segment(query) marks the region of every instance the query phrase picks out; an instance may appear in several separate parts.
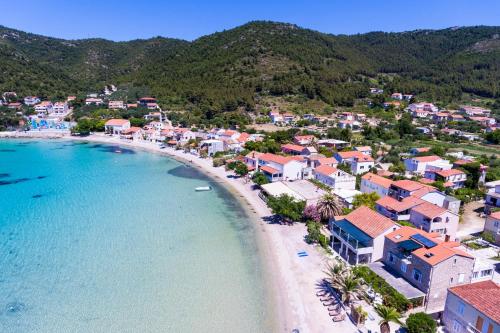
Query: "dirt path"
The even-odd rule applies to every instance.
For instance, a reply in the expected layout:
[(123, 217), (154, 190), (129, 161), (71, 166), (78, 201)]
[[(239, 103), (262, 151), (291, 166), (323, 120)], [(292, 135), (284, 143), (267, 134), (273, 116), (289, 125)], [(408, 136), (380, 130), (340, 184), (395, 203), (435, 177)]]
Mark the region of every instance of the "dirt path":
[(485, 219), (482, 217), (482, 213), (484, 205), (484, 203), (481, 199), (481, 201), (476, 201), (469, 203), (464, 206), (464, 213), (458, 228), (457, 237), (461, 239), (471, 234), (482, 232), (484, 228)]

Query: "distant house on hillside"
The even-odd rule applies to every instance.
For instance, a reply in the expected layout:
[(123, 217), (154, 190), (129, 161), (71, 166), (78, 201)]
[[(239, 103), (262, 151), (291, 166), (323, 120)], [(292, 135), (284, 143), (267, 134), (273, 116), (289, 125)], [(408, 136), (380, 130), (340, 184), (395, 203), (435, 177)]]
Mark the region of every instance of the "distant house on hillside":
[(127, 130), (130, 129), (131, 125), (130, 126), (130, 121), (125, 119), (109, 119), (105, 124), (105, 133), (115, 135), (119, 135), (121, 134), (123, 130)]

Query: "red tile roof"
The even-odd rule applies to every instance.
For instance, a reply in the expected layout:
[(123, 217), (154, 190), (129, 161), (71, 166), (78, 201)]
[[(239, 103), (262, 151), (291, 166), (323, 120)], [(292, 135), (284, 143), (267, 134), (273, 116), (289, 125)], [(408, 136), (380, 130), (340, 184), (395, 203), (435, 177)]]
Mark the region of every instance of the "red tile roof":
[(412, 159), (417, 161), (420, 162), (431, 162), (439, 160), (443, 159), (442, 158), (438, 156), (432, 155), (431, 156), (427, 156), (413, 157)]
[(487, 281), (463, 285), (450, 288), (449, 292), (457, 296), (480, 312), (494, 321), (498, 324), (500, 324), (500, 286), (492, 281)]
[(315, 173), (319, 173), (325, 175), (325, 176), (329, 176), (332, 174), (336, 173), (338, 170), (335, 168), (328, 165), (321, 165), (314, 169)]
[(128, 121), (130, 120), (122, 119), (110, 119), (104, 124), (107, 126), (122, 126), (130, 122)]
[(386, 196), (376, 201), (376, 204), (381, 206), (387, 209), (392, 210), (396, 212), (401, 212), (417, 206), (423, 203), (425, 201), (411, 196), (405, 198), (400, 201), (388, 196)]
[(281, 146), (283, 152), (284, 151), (291, 151), (299, 153), (303, 151), (302, 150), (305, 148), (303, 146), (292, 144), (285, 144)]
[(365, 206), (361, 206), (344, 217), (348, 221), (362, 231), (371, 237), (375, 238), (387, 231), (389, 229), (396, 226), (391, 220), (369, 208)]
[(432, 219), (441, 215), (447, 211), (446, 209), (430, 203), (425, 201), (424, 202), (417, 206), (413, 208), (413, 212), (414, 211), (422, 215), (431, 219)]
[(466, 174), (465, 173), (465, 172), (461, 170), (455, 169), (449, 169), (451, 170), (447, 170), (435, 171), (435, 173), (443, 177), (448, 177), (454, 175)]
[(292, 159), (289, 157), (282, 156), (269, 153), (265, 153), (267, 154), (263, 154), (258, 158), (261, 160), (269, 162), (272, 162), (283, 165), (291, 161)]
[(261, 166), (260, 169), (261, 170), (270, 174), (276, 174), (280, 172), (278, 170), (273, 168), (269, 166)]
[(407, 191), (412, 192), (420, 189), (426, 186), (426, 185), (419, 183), (415, 181), (409, 180), (399, 180), (392, 183), (393, 186), (400, 188)]
[(393, 182), (392, 180), (376, 175), (372, 173), (368, 173), (364, 175), (363, 174), (362, 179), (363, 179), (383, 187), (388, 189)]
[(366, 156), (361, 153), (362, 152), (356, 151), (348, 151), (344, 152), (340, 152), (336, 153), (344, 160), (345, 159), (349, 159), (357, 157), (361, 157)]

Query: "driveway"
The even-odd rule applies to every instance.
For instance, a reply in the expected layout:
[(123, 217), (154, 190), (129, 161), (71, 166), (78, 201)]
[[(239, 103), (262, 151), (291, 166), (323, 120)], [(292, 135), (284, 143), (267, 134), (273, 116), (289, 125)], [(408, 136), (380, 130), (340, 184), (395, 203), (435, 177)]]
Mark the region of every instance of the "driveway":
[(483, 210), (484, 206), (484, 200), (467, 203), (464, 207), (464, 212), (462, 216), (461, 223), (459, 223), (457, 234), (457, 238), (463, 239), (472, 234), (479, 233), (483, 231), (484, 227), (485, 219), (482, 215)]

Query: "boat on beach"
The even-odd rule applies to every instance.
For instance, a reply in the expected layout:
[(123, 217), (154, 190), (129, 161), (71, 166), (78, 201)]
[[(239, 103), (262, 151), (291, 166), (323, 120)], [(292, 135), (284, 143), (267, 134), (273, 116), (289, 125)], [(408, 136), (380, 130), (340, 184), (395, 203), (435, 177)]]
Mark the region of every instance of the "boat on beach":
[(212, 188), (209, 186), (200, 186), (202, 187), (197, 187), (196, 186), (195, 191), (199, 192), (200, 191), (210, 191)]

